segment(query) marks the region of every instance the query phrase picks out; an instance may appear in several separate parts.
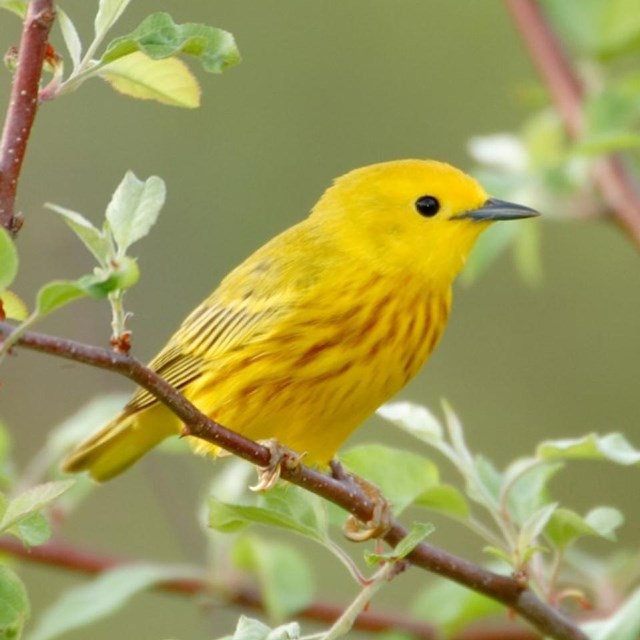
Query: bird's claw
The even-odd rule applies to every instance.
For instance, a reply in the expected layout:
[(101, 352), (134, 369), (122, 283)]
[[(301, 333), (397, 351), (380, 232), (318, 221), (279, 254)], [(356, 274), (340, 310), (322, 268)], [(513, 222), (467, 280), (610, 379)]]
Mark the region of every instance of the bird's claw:
[(258, 441), (270, 451), (270, 460), (268, 465), (264, 467), (256, 467), (258, 478), (258, 482), (248, 488), (255, 492), (265, 492), (271, 490), (280, 478), (282, 468), (293, 469), (297, 468), (301, 463), (306, 454), (306, 452), (300, 454), (292, 451), (274, 439)]
[(392, 514), (390, 505), (376, 486), (364, 479), (345, 472), (339, 462), (334, 460), (330, 464), (332, 475), (335, 479), (343, 481), (347, 480), (357, 485), (373, 503), (373, 512), (369, 521), (363, 522), (352, 515), (347, 519), (343, 526), (343, 533), (350, 541), (360, 542), (383, 537), (390, 529), (392, 525)]

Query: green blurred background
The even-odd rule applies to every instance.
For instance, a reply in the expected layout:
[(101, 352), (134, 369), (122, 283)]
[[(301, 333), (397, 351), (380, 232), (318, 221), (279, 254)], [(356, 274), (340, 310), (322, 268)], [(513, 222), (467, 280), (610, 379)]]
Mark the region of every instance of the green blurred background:
[[(151, 11), (168, 10), (177, 22), (201, 21), (233, 32), (244, 61), (221, 76), (202, 75), (203, 103), (199, 110), (187, 111), (124, 98), (96, 79), (76, 93), (41, 107), (31, 140), (18, 201), (27, 221), (18, 241), (22, 267), (16, 289), (29, 301), (42, 282), (86, 273), (92, 260), (57, 216), (41, 207), (46, 200), (80, 211), (98, 223), (111, 193), (128, 168), (142, 178), (155, 173), (168, 183), (168, 202), (152, 235), (135, 248), (144, 277), (127, 296), (136, 355), (145, 360), (153, 356), (182, 318), (235, 265), (269, 237), (303, 217), (332, 178), (353, 167), (395, 158), (432, 157), (470, 169), (466, 147), (469, 136), (516, 129), (528, 113), (515, 97), (536, 78), (501, 1), (264, 0), (134, 2), (113, 34), (126, 33)], [(620, 430), (639, 446), (640, 358), (640, 273), (636, 251), (622, 233), (606, 222), (542, 222), (544, 279), (539, 287), (524, 285), (506, 255), (473, 287), (458, 286), (447, 334), (424, 372), (400, 395), (437, 409), (445, 396), (461, 415), (471, 447), (502, 464), (530, 452), (540, 439)], [(98, 489), (65, 526), (65, 537), (93, 548), (137, 558), (198, 562), (204, 545), (193, 513), (213, 463), (202, 459), (153, 454), (119, 479)], [(49, 429), (97, 393), (132, 388), (123, 378), (21, 350), (4, 368), (0, 393), (0, 414), (14, 432), (18, 459), (24, 461), (39, 448)], [(68, 638), (211, 638), (229, 631), (239, 612), (204, 609), (186, 598), (153, 594), (139, 597), (119, 616)], [(580, 512), (603, 503), (623, 508), (629, 517), (620, 538), (631, 546), (639, 539), (636, 473), (599, 464), (577, 464), (551, 486), (557, 497)], [(109, 342), (108, 305), (82, 301), (46, 320), (41, 330), (97, 344)], [(36, 613), (60, 590), (84, 578), (24, 566)], [(356, 591), (337, 563), (317, 563), (320, 596), (347, 598)], [(441, 522), (431, 541), (467, 557), (479, 558), (480, 544)], [(383, 590), (374, 607), (395, 608), (426, 579), (415, 570)], [(413, 441), (373, 418), (350, 442), (380, 441), (413, 448)], [(71, 0), (62, 3), (88, 41), (96, 2)], [(5, 12), (0, 17), (0, 42), (3, 49), (18, 42), (20, 22)], [(7, 72), (0, 87), (0, 104), (6, 104), (10, 79)]]

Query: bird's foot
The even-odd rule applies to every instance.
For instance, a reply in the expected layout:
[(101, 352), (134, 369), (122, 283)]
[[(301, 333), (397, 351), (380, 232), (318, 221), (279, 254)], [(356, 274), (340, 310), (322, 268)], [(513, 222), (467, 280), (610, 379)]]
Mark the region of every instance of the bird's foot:
[(251, 491), (258, 492), (264, 492), (268, 491), (274, 487), (280, 477), (282, 468), (285, 467), (291, 471), (299, 466), (306, 455), (306, 452), (299, 454), (287, 448), (275, 439), (269, 439), (258, 442), (270, 450), (270, 460), (268, 465), (264, 467), (256, 467), (258, 478), (258, 483), (249, 487)]
[(332, 475), (336, 480), (352, 482), (373, 502), (373, 512), (370, 520), (364, 523), (351, 514), (343, 526), (343, 533), (350, 541), (360, 542), (383, 537), (390, 529), (392, 525), (392, 513), (390, 504), (375, 485), (359, 477), (345, 471), (340, 463), (336, 460), (331, 460), (330, 465)]

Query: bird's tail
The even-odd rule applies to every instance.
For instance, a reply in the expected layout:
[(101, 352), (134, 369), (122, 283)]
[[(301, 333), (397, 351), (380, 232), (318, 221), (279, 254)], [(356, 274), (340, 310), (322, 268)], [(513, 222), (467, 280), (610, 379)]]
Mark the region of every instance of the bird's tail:
[(180, 421), (162, 405), (156, 404), (146, 409), (132, 413), (123, 412), (81, 445), (64, 460), (62, 469), (70, 474), (87, 470), (96, 481), (106, 481), (122, 472), (165, 438), (178, 432)]

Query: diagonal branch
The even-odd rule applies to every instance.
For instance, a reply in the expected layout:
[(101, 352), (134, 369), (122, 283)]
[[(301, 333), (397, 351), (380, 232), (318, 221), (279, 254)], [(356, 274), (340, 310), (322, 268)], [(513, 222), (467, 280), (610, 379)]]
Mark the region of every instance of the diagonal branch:
[(23, 222), (15, 210), (15, 202), (18, 182), (28, 142), (38, 105), (39, 84), (48, 44), (47, 39), (55, 17), (54, 4), (53, 0), (33, 0), (29, 2), (18, 53), (17, 67), (14, 75), (7, 114), (0, 143), (0, 225), (15, 236)]
[[(570, 136), (575, 139), (579, 138), (583, 130), (583, 111), (584, 89), (577, 72), (560, 41), (550, 26), (537, 0), (506, 0), (506, 4), (527, 47), (530, 55), (540, 75), (547, 87)], [(621, 154), (614, 154), (602, 158), (595, 168), (594, 178), (607, 205), (611, 208), (611, 212), (636, 244), (640, 246), (640, 191), (637, 184), (627, 167)]]
[[(127, 377), (146, 389), (171, 410), (183, 421), (189, 434), (214, 444), (259, 466), (267, 466), (270, 461), (270, 453), (267, 448), (236, 433), (209, 419), (158, 375), (131, 356), (61, 338), (26, 332), (18, 341), (19, 346), (117, 372)], [(513, 578), (496, 574), (436, 547), (421, 542), (408, 556), (407, 560), (415, 565), (459, 583), (502, 603), (526, 619), (544, 635), (560, 640), (588, 640), (576, 624), (560, 612), (542, 601), (519, 581)], [(374, 502), (354, 482), (339, 480), (313, 469), (300, 465), (292, 469), (283, 463), (281, 477), (318, 495), (341, 507), (363, 522), (371, 521), (374, 511)], [(406, 530), (395, 520), (384, 538), (393, 548), (408, 534)], [(15, 329), (10, 323), (0, 322), (0, 338), (9, 336)]]

